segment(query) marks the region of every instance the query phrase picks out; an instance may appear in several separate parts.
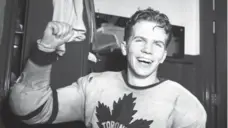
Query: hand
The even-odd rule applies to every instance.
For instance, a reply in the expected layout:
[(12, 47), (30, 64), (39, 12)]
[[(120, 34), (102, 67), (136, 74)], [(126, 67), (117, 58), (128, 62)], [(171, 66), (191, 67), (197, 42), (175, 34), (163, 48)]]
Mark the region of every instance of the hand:
[(43, 38), (41, 39), (39, 44), (43, 46), (44, 48), (49, 49), (53, 49), (49, 51), (52, 51), (58, 49), (56, 48), (67, 42), (72, 38), (73, 34), (73, 30), (72, 26), (66, 23), (54, 21), (51, 22), (49, 22), (44, 32)]

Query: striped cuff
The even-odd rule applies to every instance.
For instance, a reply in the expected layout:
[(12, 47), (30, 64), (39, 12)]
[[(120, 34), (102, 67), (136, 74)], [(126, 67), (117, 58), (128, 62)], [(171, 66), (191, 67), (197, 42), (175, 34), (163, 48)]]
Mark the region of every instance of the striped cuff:
[(55, 119), (56, 121), (56, 119), (58, 112), (59, 107), (58, 100), (57, 90), (52, 88), (53, 102), (53, 107), (51, 116), (47, 122), (45, 123), (50, 124), (52, 124)]
[[(54, 89), (52, 89), (53, 103), (52, 112), (50, 117), (45, 124), (52, 124), (53, 122), (54, 120), (55, 122), (58, 112), (58, 107), (59, 109), (58, 104), (58, 98), (57, 91)], [(35, 110), (26, 115), (20, 116), (17, 115), (17, 117), (21, 120), (29, 120), (35, 117), (41, 113), (43, 109), (47, 102), (47, 100), (45, 103)]]
[(46, 102), (38, 108), (32, 112), (26, 115), (20, 116), (18, 115), (17, 117), (21, 120), (28, 120), (33, 118), (39, 114), (40, 114), (40, 113), (43, 109), (46, 104)]

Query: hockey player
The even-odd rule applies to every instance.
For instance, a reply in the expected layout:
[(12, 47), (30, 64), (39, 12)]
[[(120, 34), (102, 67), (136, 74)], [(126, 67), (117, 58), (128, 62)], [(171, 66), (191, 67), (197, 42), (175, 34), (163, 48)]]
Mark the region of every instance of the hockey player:
[(57, 47), (67, 42), (72, 36), (72, 28), (68, 24), (59, 22), (49, 22), (44, 32), (42, 39), (38, 41), (36, 50), (28, 61), (26, 67), (15, 85), (12, 87), (10, 95), (10, 105), (14, 113), (20, 117), (22, 121), (28, 124), (51, 123), (56, 123), (72, 121), (76, 120), (83, 121), (87, 127), (98, 128), (205, 128), (207, 115), (203, 107), (196, 97), (181, 85), (171, 80), (157, 77), (157, 71), (159, 64), (163, 63), (167, 54), (167, 46), (171, 38), (171, 25), (167, 16), (150, 8), (143, 10), (138, 10), (130, 19), (125, 28), (124, 42), (121, 43), (122, 54), (126, 57), (128, 62), (126, 71), (114, 72), (109, 71), (100, 73), (91, 73), (86, 76), (80, 78), (75, 82), (68, 86), (55, 90), (51, 88), (50, 81), (50, 74), (53, 62), (57, 61), (56, 51)]

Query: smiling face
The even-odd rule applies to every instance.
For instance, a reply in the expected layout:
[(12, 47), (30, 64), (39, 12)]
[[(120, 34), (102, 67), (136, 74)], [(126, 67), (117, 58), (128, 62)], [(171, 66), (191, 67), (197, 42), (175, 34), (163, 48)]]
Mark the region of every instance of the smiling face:
[(156, 75), (157, 69), (160, 63), (162, 63), (165, 59), (167, 54), (166, 47), (166, 42), (168, 37), (163, 28), (158, 27), (156, 23), (155, 22), (147, 21), (140, 21), (133, 26), (131, 35), (127, 42), (124, 42), (121, 47), (123, 55), (127, 56), (128, 64), (128, 69), (129, 75), (133, 75), (142, 78), (146, 78), (152, 75)]

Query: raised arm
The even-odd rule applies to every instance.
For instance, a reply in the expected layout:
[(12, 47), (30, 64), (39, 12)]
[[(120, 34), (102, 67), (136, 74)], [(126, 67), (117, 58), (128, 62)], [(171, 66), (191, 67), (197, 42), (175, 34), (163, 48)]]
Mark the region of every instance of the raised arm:
[(50, 81), (50, 75), (53, 62), (57, 60), (56, 49), (61, 45), (68, 41), (72, 36), (72, 28), (68, 25), (63, 23), (55, 22), (50, 22), (47, 26), (45, 30), (43, 38), (37, 44), (37, 48), (33, 50), (31, 57), (28, 61), (21, 75), (18, 79), (16, 83), (11, 89), (9, 99), (9, 103), (12, 110), (14, 114), (18, 116), (22, 121), (28, 124), (49, 123), (54, 123), (65, 122), (75, 120), (84, 120), (84, 86), (86, 83), (86, 77), (80, 79), (76, 82), (66, 87), (62, 88), (56, 90), (51, 88)]

